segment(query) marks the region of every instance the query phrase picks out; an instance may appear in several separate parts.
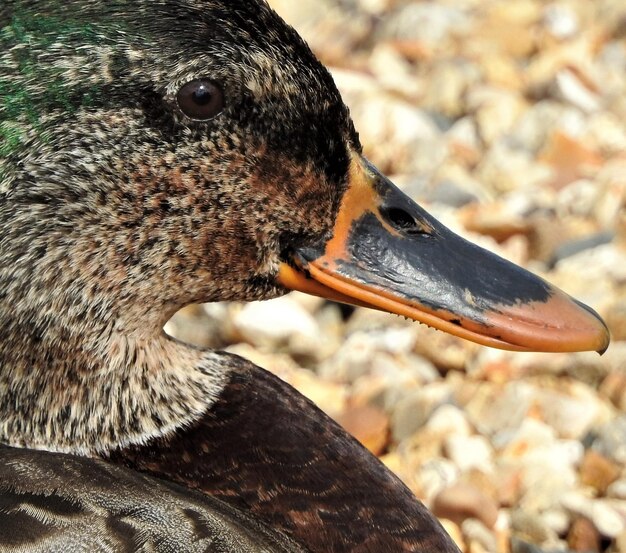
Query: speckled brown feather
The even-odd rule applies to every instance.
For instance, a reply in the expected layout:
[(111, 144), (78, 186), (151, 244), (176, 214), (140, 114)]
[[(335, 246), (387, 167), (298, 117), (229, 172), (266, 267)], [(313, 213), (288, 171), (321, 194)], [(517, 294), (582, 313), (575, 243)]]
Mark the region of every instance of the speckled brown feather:
[[(204, 373), (188, 368), (203, 364), (202, 355), (163, 337), (161, 327), (176, 310), (191, 302), (272, 297), (285, 292), (275, 279), (283, 251), (297, 240), (316, 239), (329, 233), (345, 185), (349, 145), (354, 143), (354, 131), (332, 80), (294, 31), (286, 26), (264, 3), (172, 0), (135, 2), (131, 10), (126, 2), (9, 0), (3, 16), (0, 86), (0, 122), (3, 128), (19, 129), (21, 139), (0, 157), (3, 176), (0, 191), (0, 441), (64, 451), (102, 451), (115, 444), (138, 440), (190, 421), (220, 386), (219, 368)], [(190, 79), (208, 76), (223, 85), (227, 108), (216, 118), (204, 123), (188, 120), (173, 99), (177, 88)], [(157, 412), (151, 397), (164, 398)]]

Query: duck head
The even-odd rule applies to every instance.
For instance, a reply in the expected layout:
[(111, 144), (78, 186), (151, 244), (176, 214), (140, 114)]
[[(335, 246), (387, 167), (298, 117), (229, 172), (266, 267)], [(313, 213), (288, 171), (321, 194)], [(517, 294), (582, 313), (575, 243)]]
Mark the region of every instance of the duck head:
[(13, 308), (15, 319), (31, 321), (40, 332), (58, 325), (79, 330), (97, 318), (118, 331), (155, 334), (174, 311), (190, 302), (271, 298), (292, 289), (398, 313), (479, 343), (510, 349), (555, 351), (604, 350), (609, 342), (606, 326), (594, 312), (532, 274), (456, 236), (395, 187), (362, 156), (358, 136), (333, 81), (299, 37), (264, 2), (164, 0), (129, 2), (8, 0), (2, 12), (0, 103), (0, 216), (3, 221), (0, 278), (4, 313)]

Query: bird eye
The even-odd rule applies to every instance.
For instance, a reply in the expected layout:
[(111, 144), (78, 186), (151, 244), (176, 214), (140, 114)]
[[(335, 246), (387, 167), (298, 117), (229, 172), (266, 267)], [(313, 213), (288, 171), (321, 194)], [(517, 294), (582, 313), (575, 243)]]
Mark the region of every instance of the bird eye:
[(215, 83), (208, 79), (198, 79), (189, 82), (182, 86), (177, 95), (177, 102), (179, 107), (184, 114), (191, 119), (201, 121), (210, 119), (218, 115), (222, 110), (224, 106), (224, 97), (221, 88)]

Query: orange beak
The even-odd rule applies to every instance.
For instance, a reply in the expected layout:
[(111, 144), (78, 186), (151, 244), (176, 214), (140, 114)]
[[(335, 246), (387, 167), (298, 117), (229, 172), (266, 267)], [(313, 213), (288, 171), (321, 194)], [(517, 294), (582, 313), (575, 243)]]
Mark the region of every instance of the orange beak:
[(363, 158), (355, 154), (351, 164), (348, 189), (344, 194), (331, 239), (324, 243), (299, 248), (280, 268), (279, 280), (286, 287), (337, 301), (396, 313), (477, 343), (507, 350), (557, 352), (593, 350), (602, 353), (608, 347), (610, 336), (606, 325), (594, 311), (533, 274), (463, 239), (446, 228), (398, 189)]

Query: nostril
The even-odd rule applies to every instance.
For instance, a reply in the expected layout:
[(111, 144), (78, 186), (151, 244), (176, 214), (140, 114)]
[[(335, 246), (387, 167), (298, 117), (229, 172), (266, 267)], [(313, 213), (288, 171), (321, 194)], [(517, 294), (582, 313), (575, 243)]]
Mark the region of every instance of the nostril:
[(381, 215), (395, 228), (400, 231), (410, 234), (428, 234), (424, 227), (415, 220), (415, 218), (406, 211), (400, 208), (389, 207), (381, 209)]

